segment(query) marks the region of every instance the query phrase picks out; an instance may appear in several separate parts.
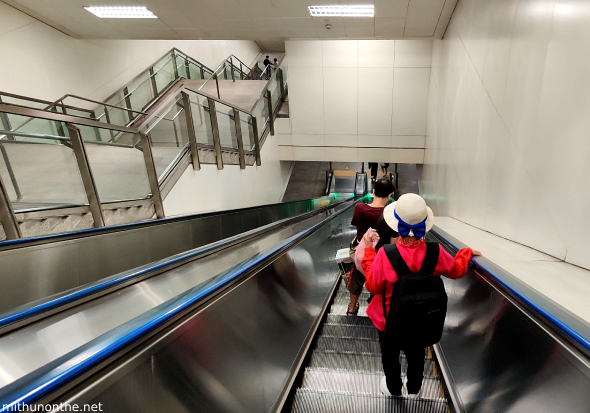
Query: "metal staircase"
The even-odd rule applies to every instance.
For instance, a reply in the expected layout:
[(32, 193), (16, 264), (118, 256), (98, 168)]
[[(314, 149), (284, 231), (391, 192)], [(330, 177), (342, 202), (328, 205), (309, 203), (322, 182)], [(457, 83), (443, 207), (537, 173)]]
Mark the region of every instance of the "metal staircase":
[[(226, 165), (238, 165), (242, 168), (261, 164), (260, 151), (267, 134), (274, 134), (274, 120), (287, 92), (287, 59), (283, 58), (269, 78), (261, 78), (232, 54), (214, 71), (174, 48), (104, 101), (100, 102), (69, 94), (53, 102), (0, 92), (0, 240), (59, 233), (165, 217), (163, 200), (189, 165), (198, 171), (202, 164), (214, 164), (220, 170)], [(245, 90), (252, 95), (237, 94), (241, 104), (231, 102), (236, 90)]]
[[(351, 413), (447, 413), (448, 405), (430, 348), (424, 362), (424, 378), (421, 398), (391, 397), (383, 395), (380, 390), (380, 382), (383, 375), (381, 360), (381, 352), (376, 329), (366, 314), (368, 293), (365, 288), (359, 299), (359, 316), (346, 316), (346, 308), (349, 302), (349, 295), (344, 283), (341, 283), (319, 335), (308, 366), (305, 370), (300, 387), (295, 391), (292, 413), (323, 413), (328, 412)], [(402, 380), (405, 381), (406, 359), (402, 352), (400, 359), (402, 366)]]

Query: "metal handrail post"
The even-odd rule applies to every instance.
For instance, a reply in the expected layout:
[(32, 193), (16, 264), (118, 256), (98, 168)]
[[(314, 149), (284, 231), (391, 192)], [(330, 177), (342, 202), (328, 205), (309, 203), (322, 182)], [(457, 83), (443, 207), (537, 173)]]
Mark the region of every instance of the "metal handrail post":
[(196, 171), (200, 170), (200, 163), (199, 159), (196, 135), (194, 127), (194, 123), (192, 115), (192, 110), (190, 100), (190, 96), (185, 92), (181, 92), (187, 128), (188, 132), (190, 149), (193, 166), (193, 169)]
[(208, 104), (210, 116), (213, 132), (214, 143), (216, 154), (217, 166), (220, 171), (224, 168), (223, 163), (220, 138), (219, 133), (217, 114), (216, 116), (215, 100), (208, 98)]
[(281, 102), (285, 102), (285, 91), (284, 86), (283, 73), (282, 69), (279, 68), (278, 70), (277, 77), (279, 78), (280, 92), (280, 96)]
[[(107, 106), (105, 104), (104, 109), (105, 119), (107, 123), (111, 123), (110, 119), (110, 115), (109, 115)], [(109, 130), (111, 138), (111, 142), (114, 142), (115, 138), (115, 134), (113, 130)], [(99, 129), (94, 129), (97, 130)]]
[(187, 79), (191, 80), (190, 73), (190, 64), (188, 60), (189, 59), (185, 59), (185, 70), (187, 75)]
[(257, 118), (254, 116), (252, 116), (252, 125), (254, 137), (255, 151), (256, 165), (259, 166), (261, 165), (260, 152), (260, 142), (258, 133)]
[(240, 60), (240, 76), (241, 80), (244, 80), (244, 75), (242, 63)]
[(130, 122), (134, 120), (134, 115), (132, 111), (132, 106), (127, 86), (123, 89), (125, 104), (128, 110), (128, 115)]
[(235, 76), (234, 71), (233, 58), (230, 57), (231, 73), (233, 83), (234, 81), (235, 83)]
[(6, 150), (3, 144), (0, 141), (0, 150), (4, 159), (7, 170), (17, 197), (17, 201), (23, 198), (22, 194), (19, 187), (15, 176)]
[(163, 201), (160, 190), (158, 181), (158, 177), (153, 157), (152, 149), (147, 135), (139, 131), (139, 133), (142, 149), (150, 187), (152, 194), (152, 199), (156, 213), (157, 218), (163, 218), (165, 217), (163, 205)]
[(242, 127), (241, 129), (240, 115), (238, 110), (234, 108), (233, 110), (235, 123), (236, 127), (239, 158), (240, 169), (246, 169), (245, 160), (245, 156), (243, 142)]
[(105, 227), (105, 222), (104, 217), (96, 184), (92, 172), (88, 157), (79, 128), (71, 124), (66, 124), (72, 147), (78, 166), (82, 181), (87, 197), (92, 217), (93, 217), (94, 227)]
[(221, 99), (220, 96), (219, 86), (217, 74), (214, 74), (215, 81), (216, 83), (217, 93), (218, 99)]
[(5, 186), (0, 175), (0, 223), (1, 223), (5, 233), (8, 240), (22, 238), (22, 234), (15, 215)]
[(269, 89), (267, 92), (267, 99), (269, 111), (269, 116), (270, 132), (271, 136), (274, 136), (274, 127), (273, 112), (271, 95), (271, 91)]
[(173, 68), (175, 79), (179, 78), (178, 69), (176, 58), (176, 54), (173, 49), (172, 54), (172, 61), (174, 69)]

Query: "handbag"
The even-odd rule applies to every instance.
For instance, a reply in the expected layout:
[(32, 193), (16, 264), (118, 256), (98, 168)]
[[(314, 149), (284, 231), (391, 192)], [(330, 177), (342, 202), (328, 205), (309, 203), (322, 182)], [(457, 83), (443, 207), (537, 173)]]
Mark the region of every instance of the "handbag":
[[(355, 259), (356, 251), (361, 241), (358, 240), (356, 235), (355, 235), (352, 240), (349, 247), (349, 253), (350, 257), (353, 261), (354, 263)], [(380, 225), (384, 218), (383, 214), (381, 214), (377, 221), (375, 223), (372, 228), (375, 229)], [(364, 245), (363, 248), (364, 250)]]

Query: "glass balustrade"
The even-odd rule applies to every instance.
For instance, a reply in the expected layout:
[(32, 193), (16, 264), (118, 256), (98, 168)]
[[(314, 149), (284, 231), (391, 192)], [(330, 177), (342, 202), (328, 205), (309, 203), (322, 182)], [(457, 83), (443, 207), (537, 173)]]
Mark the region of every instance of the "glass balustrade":
[(152, 152), (159, 183), (163, 181), (178, 162), (182, 156), (189, 149), (189, 140), (185, 114), (182, 104), (182, 99), (180, 98), (173, 104), (161, 110), (155, 117), (154, 120), (146, 124), (146, 128), (145, 133), (148, 137), (152, 146)]
[(76, 159), (69, 138), (52, 135), (2, 131), (0, 135), (0, 174), (7, 190), (9, 198), (15, 213), (41, 209), (50, 209), (85, 205), (87, 203), (85, 190), (80, 176)]
[(209, 147), (214, 147), (214, 142), (213, 129), (210, 115), (210, 111), (207, 97), (193, 92), (189, 92), (191, 106), (191, 110), (195, 134), (197, 144)]

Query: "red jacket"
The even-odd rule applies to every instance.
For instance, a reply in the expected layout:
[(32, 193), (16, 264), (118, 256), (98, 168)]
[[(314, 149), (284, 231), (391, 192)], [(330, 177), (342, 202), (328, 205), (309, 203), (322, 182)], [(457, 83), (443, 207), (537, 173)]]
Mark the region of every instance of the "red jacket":
[[(383, 314), (382, 297), (384, 291), (386, 295), (386, 306), (388, 312), (393, 286), (398, 278), (387, 257), (382, 247), (377, 255), (374, 248), (365, 248), (365, 254), (362, 260), (362, 266), (366, 276), (365, 286), (369, 292), (375, 296), (371, 301), (367, 309), (367, 315), (378, 330), (385, 331), (385, 324), (386, 320)], [(473, 251), (469, 248), (461, 249), (454, 258), (439, 245), (440, 250), (438, 262), (434, 272), (435, 275), (442, 275), (448, 278), (455, 279), (461, 278), (465, 273)], [(396, 244), (401, 256), (412, 272), (418, 272), (426, 255), (426, 245), (423, 240), (416, 245), (406, 246), (401, 237)]]

